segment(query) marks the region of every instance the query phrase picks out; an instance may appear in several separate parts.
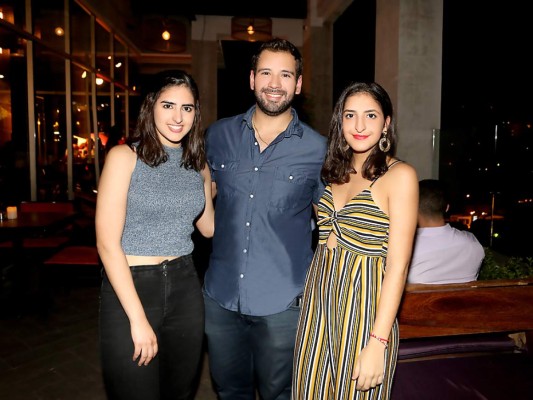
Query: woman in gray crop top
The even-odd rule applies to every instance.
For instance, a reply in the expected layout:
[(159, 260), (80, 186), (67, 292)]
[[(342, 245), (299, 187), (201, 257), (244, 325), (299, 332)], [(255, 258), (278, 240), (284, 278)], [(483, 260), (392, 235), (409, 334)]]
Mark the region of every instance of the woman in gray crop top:
[(98, 189), (96, 216), (96, 231), (98, 251), (105, 270), (100, 299), (100, 354), (106, 391), (110, 399), (189, 399), (194, 395), (194, 384), (202, 353), (204, 309), (201, 287), (192, 259), (193, 243), (191, 237), (195, 225), (203, 236), (212, 237), (214, 230), (214, 212), (211, 189), (211, 180), (206, 160), (203, 134), (200, 127), (200, 108), (198, 90), (193, 78), (183, 71), (166, 71), (155, 76), (141, 106), (134, 134), (126, 139), (126, 143), (112, 148), (106, 158)]

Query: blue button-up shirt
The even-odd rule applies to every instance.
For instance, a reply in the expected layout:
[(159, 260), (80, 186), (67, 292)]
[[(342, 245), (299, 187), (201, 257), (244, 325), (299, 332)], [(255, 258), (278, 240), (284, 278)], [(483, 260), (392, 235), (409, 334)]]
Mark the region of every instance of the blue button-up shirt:
[(325, 155), (327, 139), (299, 120), (296, 112), (292, 110), (293, 118), (288, 127), (261, 153), (251, 123), (255, 105), (244, 114), (219, 120), (207, 129), (207, 151), (208, 161), (217, 189), (214, 238), (209, 266), (204, 279), (206, 293), (226, 309), (249, 315), (262, 316), (274, 314), (286, 310), (294, 299), (302, 293), (306, 273), (312, 259), (312, 232), (313, 204), (317, 203), (324, 189), (320, 174)]

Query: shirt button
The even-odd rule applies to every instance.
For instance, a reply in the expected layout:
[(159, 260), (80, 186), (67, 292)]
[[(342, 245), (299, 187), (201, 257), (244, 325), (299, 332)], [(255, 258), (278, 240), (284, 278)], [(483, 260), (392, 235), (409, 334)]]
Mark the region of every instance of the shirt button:
[(247, 227), (250, 226), (250, 222), (246, 222), (246, 225)]
[(255, 196), (252, 194), (251, 193), (249, 197), (252, 198)]
[(247, 249), (243, 249), (243, 253), (247, 253)]
[(221, 168), (225, 168), (225, 165), (223, 164), (221, 164)]
[(244, 274), (240, 274), (240, 277), (241, 279), (244, 278)]
[(258, 171), (259, 168), (258, 167), (254, 167), (254, 171)]
[(289, 177), (289, 180), (293, 180), (293, 176), (291, 174)]
[(255, 140), (254, 145), (256, 145), (257, 147), (258, 143), (257, 140), (256, 142)]

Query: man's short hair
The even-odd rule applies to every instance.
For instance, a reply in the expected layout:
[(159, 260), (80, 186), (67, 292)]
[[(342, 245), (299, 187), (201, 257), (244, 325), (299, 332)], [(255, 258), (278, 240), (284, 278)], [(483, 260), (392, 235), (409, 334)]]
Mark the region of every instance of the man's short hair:
[(427, 179), (419, 181), (419, 213), (426, 215), (444, 216), (446, 212), (448, 204), (445, 186), (441, 181), (433, 179)]

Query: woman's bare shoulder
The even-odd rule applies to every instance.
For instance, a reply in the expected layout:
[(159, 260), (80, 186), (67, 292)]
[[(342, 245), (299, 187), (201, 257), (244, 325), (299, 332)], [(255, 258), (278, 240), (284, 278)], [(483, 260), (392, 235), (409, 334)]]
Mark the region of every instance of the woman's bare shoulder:
[(135, 157), (136, 155), (135, 151), (128, 145), (126, 144), (115, 145), (111, 150), (110, 148), (109, 152), (107, 156), (130, 157)]
[(408, 163), (404, 161), (394, 159), (389, 162), (391, 166), (387, 172), (384, 176), (389, 185), (391, 185), (394, 187), (400, 187), (404, 185), (418, 185), (418, 180), (417, 173), (414, 167)]
[(118, 175), (122, 173), (130, 173), (134, 169), (137, 158), (135, 151), (125, 144), (121, 144), (113, 147), (106, 156), (105, 159), (104, 166), (102, 174), (109, 175), (107, 174)]
[(386, 175), (406, 175), (404, 174), (410, 175), (415, 174), (416, 176), (416, 171), (414, 167), (410, 164), (409, 163), (402, 160), (396, 159), (391, 159), (388, 164), (389, 168)]

